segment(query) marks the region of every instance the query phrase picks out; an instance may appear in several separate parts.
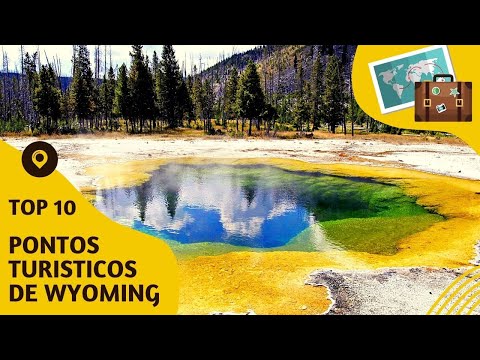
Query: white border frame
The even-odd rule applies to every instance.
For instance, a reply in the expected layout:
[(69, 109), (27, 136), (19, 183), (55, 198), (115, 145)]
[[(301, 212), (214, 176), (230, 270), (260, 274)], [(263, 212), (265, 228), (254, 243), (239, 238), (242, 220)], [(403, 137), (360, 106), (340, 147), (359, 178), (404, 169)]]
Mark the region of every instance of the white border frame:
[(427, 51), (432, 51), (437, 49), (441, 49), (445, 58), (447, 66), (448, 73), (454, 76), (454, 80), (456, 78), (454, 72), (452, 64), (447, 45), (436, 45), (427, 47), (417, 50), (405, 53), (387, 58), (380, 60), (372, 62), (368, 64), (378, 102), (380, 107), (381, 113), (384, 114), (396, 111), (410, 107), (414, 107), (414, 101), (394, 106), (387, 108), (385, 108), (381, 92), (379, 87), (378, 78), (375, 73), (374, 66), (382, 64), (386, 62), (398, 60), (407, 57), (420, 54)]

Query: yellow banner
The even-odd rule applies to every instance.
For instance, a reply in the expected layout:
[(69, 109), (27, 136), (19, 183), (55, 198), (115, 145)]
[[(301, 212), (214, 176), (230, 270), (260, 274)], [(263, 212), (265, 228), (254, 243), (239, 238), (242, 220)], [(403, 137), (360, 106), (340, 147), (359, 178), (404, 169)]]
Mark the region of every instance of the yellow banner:
[(0, 314), (176, 314), (178, 307), (179, 285), (176, 259), (169, 247), (162, 241), (115, 223), (95, 209), (58, 171), (54, 171), (56, 164), (56, 153), (47, 146), (27, 149), (21, 152), (2, 141), (0, 145), (0, 153), (4, 168), (0, 196), (0, 212), (1, 216), (0, 237), (2, 246), (0, 250)]

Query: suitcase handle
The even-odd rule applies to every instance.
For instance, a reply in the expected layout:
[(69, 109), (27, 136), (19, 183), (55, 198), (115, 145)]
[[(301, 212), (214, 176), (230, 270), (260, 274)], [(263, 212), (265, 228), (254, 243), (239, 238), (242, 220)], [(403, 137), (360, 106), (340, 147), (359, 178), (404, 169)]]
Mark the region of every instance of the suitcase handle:
[(453, 76), (454, 75), (448, 74), (435, 74), (433, 77), (433, 81), (436, 82), (437, 78), (441, 77), (446, 78), (450, 78), (451, 83), (452, 82), (454, 81)]

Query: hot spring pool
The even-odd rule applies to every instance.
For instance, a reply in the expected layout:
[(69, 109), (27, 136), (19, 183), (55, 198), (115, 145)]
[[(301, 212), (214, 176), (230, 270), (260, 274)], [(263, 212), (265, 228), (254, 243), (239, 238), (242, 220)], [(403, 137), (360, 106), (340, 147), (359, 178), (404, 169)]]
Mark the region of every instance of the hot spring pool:
[(444, 218), (417, 204), (414, 198), (407, 196), (398, 186), (365, 178), (333, 176), (315, 172), (291, 171), (268, 165), (236, 165), (167, 163), (151, 173), (151, 178), (143, 184), (130, 187), (98, 190), (94, 205), (106, 215), (118, 222), (138, 230), (166, 240), (176, 253), (212, 255), (232, 251), (276, 251), (280, 250), (303, 251), (323, 251), (333, 249), (368, 252), (378, 254), (395, 254), (399, 240), (417, 232), (422, 231)]

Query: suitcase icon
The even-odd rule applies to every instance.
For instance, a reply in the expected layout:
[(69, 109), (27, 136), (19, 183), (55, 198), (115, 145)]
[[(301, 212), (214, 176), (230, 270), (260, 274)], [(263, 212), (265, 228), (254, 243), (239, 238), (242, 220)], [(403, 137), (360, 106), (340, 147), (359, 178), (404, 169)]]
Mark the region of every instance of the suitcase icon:
[[(454, 82), (453, 76), (449, 74), (437, 74), (433, 76), (433, 81), (415, 82), (415, 122), (439, 122), (443, 121), (450, 122), (468, 122), (472, 121), (472, 82)], [(450, 82), (445, 80), (450, 78)]]

